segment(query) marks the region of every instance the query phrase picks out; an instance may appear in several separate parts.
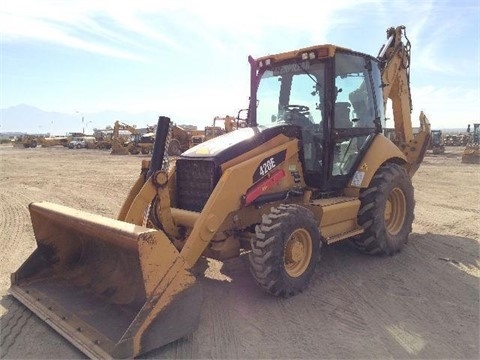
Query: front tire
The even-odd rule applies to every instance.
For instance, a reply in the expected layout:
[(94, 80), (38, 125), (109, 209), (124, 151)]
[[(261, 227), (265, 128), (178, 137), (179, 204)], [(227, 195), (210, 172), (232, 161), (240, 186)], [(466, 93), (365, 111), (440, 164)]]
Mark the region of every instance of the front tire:
[(128, 152), (132, 155), (136, 155), (140, 153), (140, 152), (136, 147), (132, 147)]
[(169, 144), (167, 154), (170, 156), (178, 156), (181, 154), (181, 150), (179, 141), (176, 139), (172, 139)]
[(397, 164), (389, 163), (379, 168), (372, 180), (369, 188), (362, 190), (360, 194), (361, 205), (358, 216), (358, 223), (365, 229), (364, 233), (353, 239), (354, 244), (364, 252), (370, 254), (380, 254), (393, 255), (401, 250), (406, 243), (411, 232), (414, 218), (414, 190), (409, 176), (404, 168)]
[(289, 204), (272, 208), (269, 214), (263, 216), (262, 223), (256, 227), (256, 237), (251, 240), (252, 251), (249, 256), (250, 264), (250, 269), (257, 284), (267, 292), (276, 296), (289, 297), (302, 292), (307, 286), (314, 272), (320, 254), (321, 242), (318, 225), (311, 211), (299, 205)]

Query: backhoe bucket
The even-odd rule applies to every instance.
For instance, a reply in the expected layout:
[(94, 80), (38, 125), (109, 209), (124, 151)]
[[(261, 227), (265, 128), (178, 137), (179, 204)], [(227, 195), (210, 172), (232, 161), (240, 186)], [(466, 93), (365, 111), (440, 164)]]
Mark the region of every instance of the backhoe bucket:
[(10, 293), (88, 356), (92, 358), (131, 358), (176, 340), (194, 331), (198, 324), (201, 301), (200, 287), (177, 250), (163, 232), (45, 202), (30, 204), (29, 208), (37, 244), (37, 248), (17, 271), (12, 274)]

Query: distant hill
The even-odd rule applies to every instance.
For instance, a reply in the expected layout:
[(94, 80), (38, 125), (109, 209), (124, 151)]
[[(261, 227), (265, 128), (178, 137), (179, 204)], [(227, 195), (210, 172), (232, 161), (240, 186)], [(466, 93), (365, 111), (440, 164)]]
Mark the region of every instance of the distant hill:
[(156, 124), (159, 114), (152, 112), (146, 112), (134, 114), (120, 111), (104, 111), (96, 113), (87, 113), (83, 114), (75, 113), (69, 114), (65, 113), (45, 111), (29, 105), (22, 104), (0, 110), (0, 133), (17, 132), (32, 134), (43, 133), (49, 133), (53, 135), (64, 135), (70, 132), (81, 132), (92, 133), (94, 128), (102, 129), (108, 126), (112, 126), (116, 120), (124, 122), (131, 125), (137, 125), (138, 128)]

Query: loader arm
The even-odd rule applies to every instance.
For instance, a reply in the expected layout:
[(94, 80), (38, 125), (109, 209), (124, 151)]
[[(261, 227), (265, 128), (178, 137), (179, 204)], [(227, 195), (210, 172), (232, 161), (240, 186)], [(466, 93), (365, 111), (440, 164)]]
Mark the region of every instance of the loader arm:
[(286, 160), (283, 166), (287, 168), (278, 171), (288, 172), (288, 167), (285, 165), (290, 158), (298, 156), (298, 140), (294, 139), (272, 148), (267, 152), (255, 156), (239, 164), (233, 166), (225, 170), (222, 175), (199, 216), (180, 253), (182, 257), (190, 266), (194, 266), (197, 261), (205, 250), (217, 231), (222, 230), (222, 226), (225, 220), (232, 212), (240, 210), (244, 205), (242, 202), (242, 198), (252, 186), (252, 178), (247, 174), (253, 174), (263, 159), (282, 151), (286, 151)]
[(173, 181), (172, 174), (167, 178), (167, 174), (162, 171), (158, 171), (142, 183), (142, 175), (132, 190), (138, 186), (139, 191), (129, 194), (132, 199), (131, 203), (125, 204), (121, 212), (125, 216), (121, 220), (132, 224), (141, 225), (145, 220), (146, 211), (157, 196), (159, 204), (156, 208), (157, 216), (160, 220), (162, 228), (167, 236), (173, 241), (178, 235), (177, 226), (181, 224), (189, 226), (191, 230), (180, 252), (180, 256), (184, 259), (189, 268), (193, 267), (205, 250), (216, 233), (221, 230), (222, 225), (231, 213), (243, 207), (242, 198), (252, 186), (252, 178), (246, 174), (253, 173), (264, 158), (285, 150), (287, 159), (298, 155), (298, 140), (294, 139), (271, 148), (268, 152), (260, 154), (226, 169), (222, 175), (201, 212), (194, 212), (170, 207), (169, 187), (168, 183)]
[(136, 197), (144, 185), (146, 181), (147, 171), (148, 173), (150, 162), (146, 160), (142, 160), (142, 166), (140, 174), (132, 187), (129, 192), (118, 214), (117, 219), (121, 221), (125, 221), (126, 216), (130, 208)]

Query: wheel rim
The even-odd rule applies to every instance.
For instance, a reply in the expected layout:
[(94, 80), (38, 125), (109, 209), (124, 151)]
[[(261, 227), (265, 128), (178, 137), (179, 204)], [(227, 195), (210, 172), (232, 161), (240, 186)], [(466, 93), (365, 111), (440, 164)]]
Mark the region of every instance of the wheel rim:
[(304, 229), (296, 229), (290, 236), (285, 245), (284, 258), (284, 264), (287, 274), (292, 277), (300, 277), (307, 269), (311, 259), (313, 249), (311, 235)]
[(384, 217), (387, 230), (391, 235), (395, 235), (399, 233), (403, 226), (405, 220), (406, 214), (406, 200), (405, 196), (403, 192), (400, 188), (394, 188), (389, 194), (386, 204), (384, 213)]

